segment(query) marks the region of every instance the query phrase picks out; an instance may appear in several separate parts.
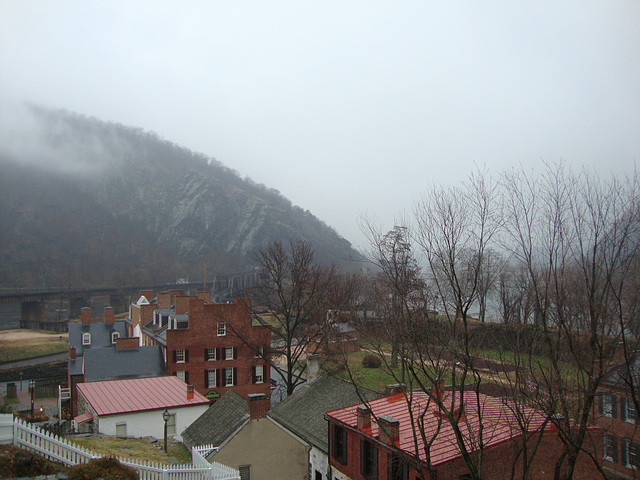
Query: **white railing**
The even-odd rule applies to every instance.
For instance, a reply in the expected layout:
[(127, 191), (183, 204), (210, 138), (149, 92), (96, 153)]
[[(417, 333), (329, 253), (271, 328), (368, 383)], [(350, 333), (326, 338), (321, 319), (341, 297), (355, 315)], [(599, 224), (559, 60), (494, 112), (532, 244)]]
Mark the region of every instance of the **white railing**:
[[(30, 425), (21, 419), (15, 418), (10, 414), (0, 414), (0, 443), (11, 444), (36, 452), (47, 459), (60, 462), (70, 466), (87, 462), (91, 459), (101, 457), (101, 455), (78, 446), (69, 441)], [(240, 476), (238, 471), (215, 462), (209, 463), (198, 451), (194, 450), (192, 454), (193, 465), (165, 465), (116, 457), (122, 464), (130, 466), (138, 471), (140, 480), (240, 480)]]

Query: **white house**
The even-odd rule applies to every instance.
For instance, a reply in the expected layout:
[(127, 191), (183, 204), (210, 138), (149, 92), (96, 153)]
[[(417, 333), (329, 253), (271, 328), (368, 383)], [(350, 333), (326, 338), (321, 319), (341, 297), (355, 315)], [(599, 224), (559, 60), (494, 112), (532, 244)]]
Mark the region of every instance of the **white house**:
[(78, 431), (83, 432), (91, 431), (107, 435), (140, 437), (147, 436), (164, 437), (164, 426), (163, 413), (168, 410), (167, 435), (182, 441), (181, 433), (209, 408), (209, 400), (175, 376), (144, 378), (85, 383), (78, 384), (78, 416), (73, 419)]

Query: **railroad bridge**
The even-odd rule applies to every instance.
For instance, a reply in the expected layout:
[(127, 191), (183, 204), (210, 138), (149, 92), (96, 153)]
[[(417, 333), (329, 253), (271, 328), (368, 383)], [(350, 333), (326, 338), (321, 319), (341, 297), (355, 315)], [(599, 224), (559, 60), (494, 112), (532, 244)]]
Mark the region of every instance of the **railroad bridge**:
[[(136, 300), (139, 291), (152, 289), (157, 292), (172, 290), (180, 290), (187, 294), (193, 294), (197, 291), (211, 291), (213, 301), (224, 301), (241, 295), (256, 284), (257, 276), (254, 272), (246, 274), (215, 276), (209, 281), (187, 282), (150, 286), (146, 285), (140, 285), (108, 287), (16, 289), (0, 289), (0, 305), (15, 304), (20, 304), (20, 328), (33, 328), (56, 331), (66, 331), (68, 318), (79, 318), (81, 308), (92, 304), (93, 299), (102, 298), (105, 303), (114, 308), (116, 314), (126, 312), (131, 302)], [(52, 320), (48, 318), (47, 303), (64, 302), (68, 307), (68, 312), (59, 318)]]

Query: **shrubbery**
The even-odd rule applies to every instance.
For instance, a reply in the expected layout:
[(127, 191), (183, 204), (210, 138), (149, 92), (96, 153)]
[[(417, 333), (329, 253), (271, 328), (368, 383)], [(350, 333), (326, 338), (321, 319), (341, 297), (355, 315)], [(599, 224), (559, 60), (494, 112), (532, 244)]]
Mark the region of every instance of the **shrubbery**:
[(370, 354), (371, 355), (366, 355), (362, 360), (362, 365), (366, 368), (378, 368), (382, 365), (382, 361), (380, 357), (376, 355)]
[(116, 458), (110, 457), (102, 457), (102, 458), (91, 460), (86, 464), (77, 465), (72, 467), (69, 472), (69, 480), (95, 480), (99, 479), (120, 480), (136, 480), (139, 478), (136, 470), (120, 463)]

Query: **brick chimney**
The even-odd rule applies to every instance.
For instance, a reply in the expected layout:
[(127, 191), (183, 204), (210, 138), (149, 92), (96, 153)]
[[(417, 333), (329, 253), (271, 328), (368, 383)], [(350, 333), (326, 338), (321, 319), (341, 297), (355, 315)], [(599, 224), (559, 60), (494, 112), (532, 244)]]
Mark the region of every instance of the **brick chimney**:
[(171, 300), (171, 292), (159, 292), (157, 295), (157, 308), (160, 309), (169, 309), (172, 303)]
[(82, 326), (83, 325), (87, 325), (91, 324), (91, 308), (87, 307), (82, 307), (81, 310), (80, 314), (81, 313), (80, 317)]
[(124, 337), (116, 339), (116, 350), (130, 349), (134, 349), (139, 347), (139, 337)]
[(392, 417), (387, 415), (383, 415), (378, 418), (379, 432), (379, 437), (381, 442), (388, 444), (399, 441), (399, 421)]
[(258, 394), (248, 394), (248, 405), (250, 417), (252, 419), (265, 419), (270, 408), (270, 399), (265, 396), (265, 394), (260, 393)]
[(444, 379), (440, 378), (438, 378), (435, 382), (432, 391), (432, 396), (439, 401), (442, 402), (442, 401), (444, 397)]
[(211, 293), (207, 291), (201, 291), (197, 292), (197, 298), (201, 300), (205, 303), (211, 303)]
[(306, 360), (307, 364), (307, 369), (306, 367), (307, 372), (306, 383), (311, 384), (317, 380), (319, 375), (320, 367), (320, 355), (314, 354), (316, 355), (309, 355)]
[(68, 355), (69, 359), (76, 359), (76, 347), (73, 347), (69, 346), (69, 350)]
[(194, 386), (192, 385), (187, 385), (187, 400), (191, 400), (194, 399)]
[(174, 302), (174, 309), (176, 315), (182, 315), (188, 313), (189, 309), (189, 300), (191, 297), (187, 295), (180, 295), (175, 297)]
[(371, 413), (369, 409), (364, 405), (360, 405), (356, 408), (357, 424), (358, 430), (362, 431), (366, 430), (371, 431)]
[(397, 383), (399, 384), (390, 384), (385, 386), (385, 394), (386, 396), (393, 395), (395, 394), (404, 392), (406, 389), (406, 385), (402, 383)]
[(113, 307), (105, 307), (104, 310), (104, 321), (105, 325), (113, 325), (114, 323), (115, 318), (114, 309)]

